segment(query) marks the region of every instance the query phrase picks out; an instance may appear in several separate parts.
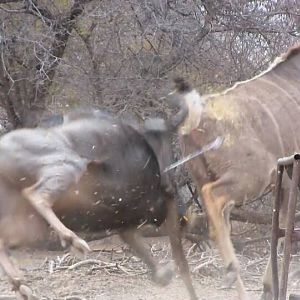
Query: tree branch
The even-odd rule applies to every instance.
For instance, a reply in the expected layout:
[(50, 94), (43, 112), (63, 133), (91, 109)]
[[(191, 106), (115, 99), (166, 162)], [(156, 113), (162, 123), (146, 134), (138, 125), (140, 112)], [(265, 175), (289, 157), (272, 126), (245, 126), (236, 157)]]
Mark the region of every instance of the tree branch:
[(233, 208), (231, 212), (231, 219), (234, 220), (243, 222), (247, 222), (257, 224), (271, 224), (272, 222), (272, 214), (270, 213), (261, 213), (256, 211), (246, 210), (235, 208)]
[(51, 26), (52, 25), (55, 18), (54, 17), (48, 9), (39, 7), (36, 0), (28, 0), (24, 1), (26, 12), (35, 16), (42, 20), (43, 22), (49, 26)]
[(24, 115), (26, 125), (31, 127), (36, 125), (41, 114), (45, 109), (46, 101), (52, 81), (54, 77), (56, 68), (58, 66), (66, 48), (68, 40), (75, 25), (75, 21), (78, 16), (81, 15), (84, 10), (84, 5), (92, 0), (87, 0), (83, 1), (75, 0), (67, 16), (59, 20), (59, 21), (54, 17), (45, 9), (40, 9), (35, 3), (36, 1), (29, 0), (28, 2), (30, 2), (34, 4), (31, 9), (37, 17), (41, 16), (46, 23), (50, 22), (50, 20), (54, 19), (55, 27), (54, 25), (55, 33), (54, 39), (47, 57), (47, 64), (41, 69), (40, 65), (36, 66), (39, 72), (37, 81), (36, 82), (34, 99), (30, 108), (30, 112), (27, 112), (25, 116)]
[(0, 4), (4, 4), (13, 3), (22, 2), (22, 0), (0, 0)]

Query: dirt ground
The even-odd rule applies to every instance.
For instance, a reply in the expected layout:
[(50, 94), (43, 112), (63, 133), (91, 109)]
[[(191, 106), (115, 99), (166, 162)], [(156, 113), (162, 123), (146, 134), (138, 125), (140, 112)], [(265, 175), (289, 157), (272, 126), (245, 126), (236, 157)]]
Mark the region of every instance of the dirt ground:
[[(151, 282), (148, 271), (140, 260), (131, 254), (130, 250), (117, 237), (114, 236), (103, 240), (89, 243), (94, 250), (85, 260), (78, 260), (63, 251), (33, 250), (26, 249), (15, 250), (11, 253), (25, 273), (27, 281), (34, 291), (44, 299), (63, 299), (74, 300), (78, 299), (125, 300), (133, 299), (142, 300), (162, 299), (167, 300), (181, 300), (188, 299), (187, 293), (179, 276), (173, 279), (172, 283), (166, 287), (160, 287)], [(227, 290), (221, 289), (223, 272), (222, 263), (218, 254), (214, 248), (209, 248), (203, 252), (199, 251), (197, 247), (186, 240), (184, 244), (198, 297), (203, 300), (208, 299), (212, 300), (225, 299), (237, 299), (237, 295), (234, 289)], [(267, 259), (268, 251), (256, 251), (244, 249), (245, 250), (237, 255), (241, 263), (242, 275), (251, 299), (258, 299), (262, 288), (261, 279)], [(170, 247), (166, 238), (147, 238), (146, 241), (153, 255), (161, 264), (171, 263)], [(5, 277), (1, 275), (0, 282), (0, 295), (13, 295)], [(290, 290), (300, 295), (300, 277), (292, 275)], [(300, 257), (295, 255), (293, 259), (292, 270), (300, 267)]]

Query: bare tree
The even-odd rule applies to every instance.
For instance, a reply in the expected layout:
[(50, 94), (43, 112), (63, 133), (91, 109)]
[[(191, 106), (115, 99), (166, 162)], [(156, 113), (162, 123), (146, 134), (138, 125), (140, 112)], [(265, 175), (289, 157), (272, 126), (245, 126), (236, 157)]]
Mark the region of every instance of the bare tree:
[[(38, 122), (38, 118), (45, 109), (46, 101), (55, 72), (63, 56), (70, 36), (78, 17), (83, 12), (85, 3), (91, 1), (83, 1), (75, 0), (72, 5), (66, 9), (61, 9), (58, 13), (54, 14), (50, 9), (34, 0), (16, 1), (1, 0), (0, 4), (6, 3), (9, 7), (1, 7), (2, 13), (4, 17), (0, 34), (1, 42), (1, 77), (3, 84), (2, 92), (4, 100), (2, 104), (5, 108), (14, 126), (14, 127), (27, 126), (33, 126)], [(17, 4), (13, 9), (10, 3)], [(20, 13), (24, 22), (20, 22)]]
[(34, 126), (45, 110), (65, 110), (72, 106), (87, 104), (96, 105), (120, 114), (129, 111), (143, 118), (153, 114), (170, 114), (162, 99), (166, 92), (170, 90), (170, 78), (178, 74), (185, 76), (194, 81), (201, 91), (208, 92), (227, 87), (237, 81), (249, 78), (267, 67), (274, 57), (298, 40), (300, 12), (296, 1), (245, 1), (223, 1), (189, 0), (185, 1), (167, 0), (139, 0), (65, 1), (53, 0), (49, 1), (35, 0), (14, 1), (0, 0), (0, 47), (1, 52), (0, 85), (1, 104), (5, 109), (14, 127), (25, 126)]

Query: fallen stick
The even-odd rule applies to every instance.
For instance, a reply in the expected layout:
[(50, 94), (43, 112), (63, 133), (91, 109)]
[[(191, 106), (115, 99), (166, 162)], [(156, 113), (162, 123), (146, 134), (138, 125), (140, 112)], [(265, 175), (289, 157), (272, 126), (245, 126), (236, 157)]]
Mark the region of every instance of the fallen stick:
[(95, 264), (102, 265), (100, 264), (107, 265), (111, 264), (100, 260), (92, 259), (86, 259), (88, 260), (81, 261), (76, 263), (72, 265), (67, 267), (68, 270), (73, 270), (80, 267), (85, 266), (83, 265)]

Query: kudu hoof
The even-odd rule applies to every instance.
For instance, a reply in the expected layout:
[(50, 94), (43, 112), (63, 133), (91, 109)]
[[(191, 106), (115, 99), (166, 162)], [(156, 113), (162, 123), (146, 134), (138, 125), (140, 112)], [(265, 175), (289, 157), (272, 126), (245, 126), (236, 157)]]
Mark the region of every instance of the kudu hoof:
[(228, 289), (232, 288), (232, 287), (236, 281), (237, 279), (237, 272), (234, 270), (230, 270), (228, 271), (227, 271), (225, 279), (223, 284), (221, 288), (224, 289)]
[(273, 300), (273, 295), (271, 291), (265, 291), (261, 294), (260, 299), (261, 300)]
[(260, 300), (273, 300), (273, 296), (272, 287), (268, 284), (264, 283), (263, 286), (263, 291), (259, 299)]
[(168, 266), (164, 266), (166, 267), (161, 267), (161, 268), (157, 270), (153, 276), (152, 280), (156, 283), (161, 286), (165, 286), (169, 284), (171, 281), (173, 277), (174, 273), (172, 269)]

